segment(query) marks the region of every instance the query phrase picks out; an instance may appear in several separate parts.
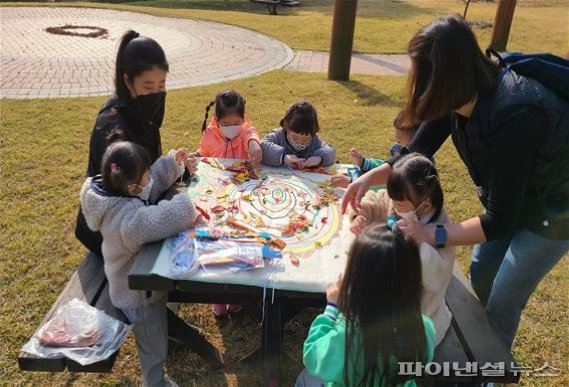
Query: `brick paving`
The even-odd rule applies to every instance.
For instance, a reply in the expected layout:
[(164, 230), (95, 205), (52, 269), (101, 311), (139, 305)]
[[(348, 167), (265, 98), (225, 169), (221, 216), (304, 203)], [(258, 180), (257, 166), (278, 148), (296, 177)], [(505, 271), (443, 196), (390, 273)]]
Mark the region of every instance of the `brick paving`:
[[(208, 84), (252, 76), (283, 67), (293, 59), (293, 51), (280, 41), (247, 29), (205, 21), (151, 16), (137, 13), (97, 9), (73, 8), (22, 7), (0, 7), (0, 98), (50, 98), (107, 95), (113, 90), (114, 61), (120, 37), (127, 29), (133, 29), (158, 41), (165, 50), (170, 66), (167, 88), (175, 89)], [(85, 25), (109, 29), (107, 37), (93, 38), (56, 35), (45, 32), (45, 28), (66, 25)]]
[[(29, 7), (0, 7), (0, 98), (52, 98), (107, 95), (112, 92), (114, 64), (119, 39), (126, 30), (133, 29), (158, 41), (165, 50), (170, 66), (167, 87), (173, 89), (210, 84), (257, 75), (280, 68), (292, 71), (315, 72), (327, 72), (329, 53), (302, 50), (294, 52), (282, 42), (253, 31), (224, 24), (188, 19), (161, 17), (135, 13), (100, 9)], [(351, 73), (377, 75), (406, 75), (410, 64), (407, 55), (388, 55), (354, 54), (352, 58)], [(56, 35), (45, 32), (45, 28), (66, 25), (85, 25), (104, 28), (109, 31), (106, 36), (95, 38)]]
[[(358, 54), (353, 54), (349, 73), (356, 74), (383, 75), (406, 75), (411, 65), (407, 55)], [(296, 51), (294, 59), (284, 68), (292, 71), (315, 72), (328, 72), (329, 52), (301, 51)]]

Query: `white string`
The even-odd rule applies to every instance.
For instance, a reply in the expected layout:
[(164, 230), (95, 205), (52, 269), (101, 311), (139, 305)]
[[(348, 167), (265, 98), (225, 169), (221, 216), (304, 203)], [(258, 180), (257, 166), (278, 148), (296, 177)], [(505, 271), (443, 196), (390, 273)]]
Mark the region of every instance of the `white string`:
[(274, 304), (274, 300), (276, 281), (276, 272), (277, 266), (275, 265), (271, 265), (271, 268), (267, 274), (263, 288), (262, 314), (262, 318), (260, 324), (261, 327), (262, 325), (265, 317), (266, 293), (268, 285), (271, 275), (273, 275), (273, 284), (272, 291), (271, 304)]

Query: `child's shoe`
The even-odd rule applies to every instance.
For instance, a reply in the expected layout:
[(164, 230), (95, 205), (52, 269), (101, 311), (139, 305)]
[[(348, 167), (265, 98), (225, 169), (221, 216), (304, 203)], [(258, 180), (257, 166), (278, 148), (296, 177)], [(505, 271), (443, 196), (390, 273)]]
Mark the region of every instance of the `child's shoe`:
[(167, 375), (164, 375), (164, 386), (167, 387), (179, 387), (179, 385), (172, 379)]
[(232, 314), (237, 313), (241, 311), (242, 307), (241, 305), (228, 305), (227, 307), (227, 311)]
[(214, 304), (213, 307), (214, 316), (219, 317), (225, 316), (228, 312), (227, 304)]

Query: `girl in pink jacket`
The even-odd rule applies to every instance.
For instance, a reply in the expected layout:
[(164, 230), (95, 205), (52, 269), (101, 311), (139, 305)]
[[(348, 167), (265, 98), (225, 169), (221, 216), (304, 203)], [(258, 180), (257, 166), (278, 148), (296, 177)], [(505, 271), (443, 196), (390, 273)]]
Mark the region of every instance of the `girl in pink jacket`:
[[(219, 93), (216, 97), (206, 108), (205, 118), (202, 127), (202, 138), (200, 142), (198, 152), (199, 156), (232, 159), (252, 159), (259, 164), (262, 159), (262, 153), (260, 145), (260, 138), (251, 121), (245, 117), (245, 100), (237, 91), (229, 89)], [(231, 313), (238, 313), (241, 309), (241, 305), (213, 304), (213, 313), (219, 317)], [(210, 123), (206, 128), (209, 111), (215, 104), (215, 114)]]
[[(205, 117), (202, 128), (202, 138), (200, 142), (198, 152), (200, 156), (207, 157), (234, 159), (252, 159), (259, 163), (262, 161), (262, 153), (260, 145), (260, 138), (255, 127), (249, 119), (245, 117), (245, 101), (241, 95), (234, 90), (229, 89), (221, 92), (216, 97), (206, 108)], [(206, 129), (206, 127), (209, 111), (214, 104), (215, 106), (215, 115)]]

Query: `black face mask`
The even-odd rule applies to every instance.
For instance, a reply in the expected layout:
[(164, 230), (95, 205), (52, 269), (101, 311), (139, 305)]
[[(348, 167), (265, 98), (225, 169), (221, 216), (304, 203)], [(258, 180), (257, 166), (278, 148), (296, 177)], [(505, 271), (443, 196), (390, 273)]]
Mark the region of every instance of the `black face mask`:
[(165, 108), (165, 104), (166, 92), (158, 92), (158, 93), (136, 96), (132, 101), (132, 105), (137, 112), (145, 118), (152, 121), (156, 124), (161, 125), (164, 113)]

